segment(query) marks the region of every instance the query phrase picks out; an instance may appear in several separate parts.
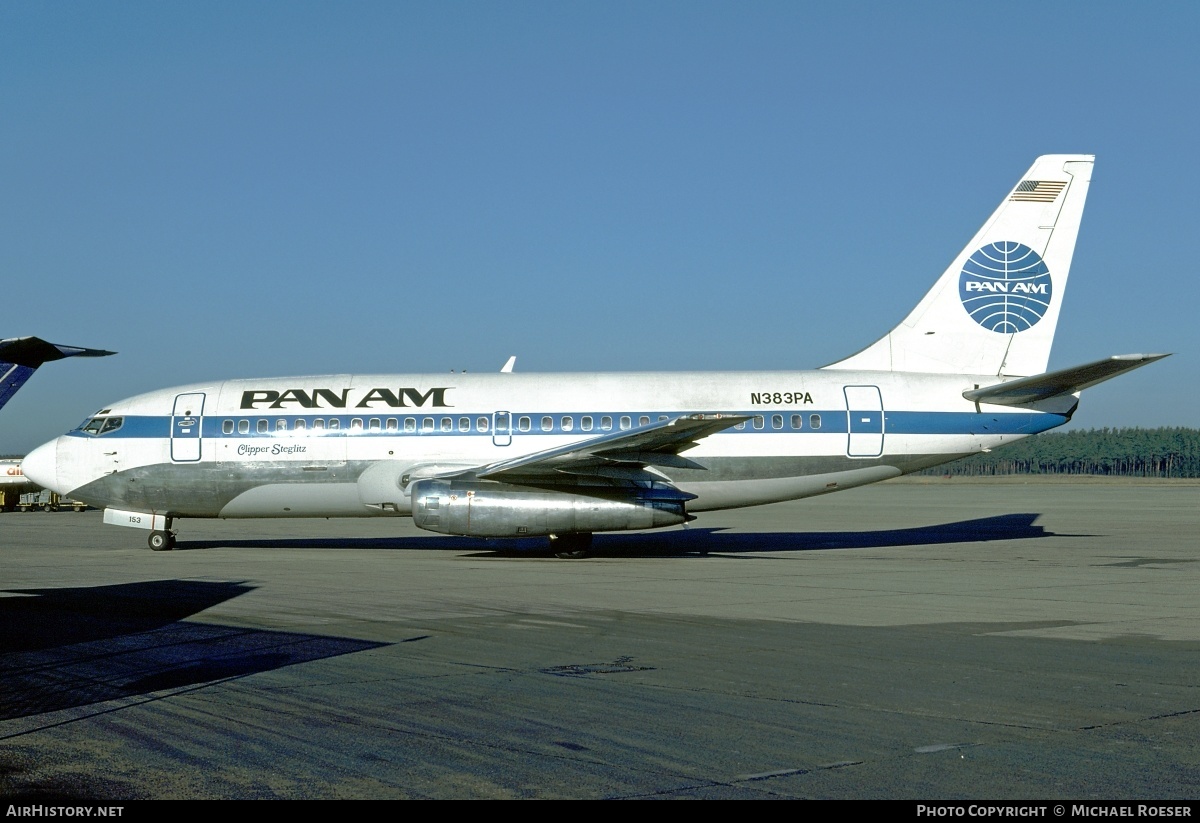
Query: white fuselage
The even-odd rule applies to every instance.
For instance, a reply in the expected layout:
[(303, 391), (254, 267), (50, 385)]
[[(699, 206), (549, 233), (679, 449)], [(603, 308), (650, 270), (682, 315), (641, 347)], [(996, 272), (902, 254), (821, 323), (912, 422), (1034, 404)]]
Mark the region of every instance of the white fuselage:
[(145, 394), (112, 405), (78, 428), (27, 456), (24, 470), (48, 486), (98, 507), (179, 517), (259, 517), (408, 515), (412, 510), (407, 487), (416, 479), (467, 470), (688, 414), (717, 413), (751, 416), (749, 420), (706, 437), (684, 454), (692, 466), (651, 469), (694, 499), (686, 507), (693, 512), (794, 499), (878, 481), (1002, 445), (1067, 422), (1075, 397), (1026, 408), (975, 405), (961, 394), (996, 377), (817, 370), (800, 372), (532, 374), (338, 375), (196, 384)]

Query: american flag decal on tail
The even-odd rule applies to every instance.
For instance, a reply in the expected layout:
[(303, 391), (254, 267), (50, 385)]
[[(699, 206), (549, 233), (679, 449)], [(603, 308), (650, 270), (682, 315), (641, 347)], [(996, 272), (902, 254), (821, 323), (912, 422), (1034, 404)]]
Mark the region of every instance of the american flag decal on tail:
[(1053, 202), (1066, 185), (1066, 182), (1025, 180), (1018, 185), (1008, 200), (1012, 201), (1041, 202), (1047, 203)]

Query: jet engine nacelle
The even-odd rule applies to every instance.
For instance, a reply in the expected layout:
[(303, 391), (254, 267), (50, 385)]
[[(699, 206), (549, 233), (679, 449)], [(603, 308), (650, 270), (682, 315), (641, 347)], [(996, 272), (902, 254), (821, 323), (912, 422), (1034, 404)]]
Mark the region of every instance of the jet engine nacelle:
[(693, 518), (686, 514), (683, 500), (646, 500), (616, 499), (553, 491), (539, 491), (498, 483), (433, 479), (425, 479), (412, 484), (411, 492), (413, 521), (418, 527), (439, 533), (483, 537), (515, 537), (590, 532), (648, 529), (681, 524)]

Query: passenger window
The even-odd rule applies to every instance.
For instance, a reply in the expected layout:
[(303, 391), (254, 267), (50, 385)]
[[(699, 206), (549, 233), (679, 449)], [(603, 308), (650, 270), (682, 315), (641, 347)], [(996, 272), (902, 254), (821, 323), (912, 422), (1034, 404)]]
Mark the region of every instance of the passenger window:
[(312, 428), (315, 430), (323, 430), (325, 427), (325, 420), (322, 418), (315, 418), (312, 422)]
[(561, 429), (565, 432), (569, 432), (573, 430), (573, 418), (569, 416), (565, 416), (561, 418)]
[(802, 428), (802, 414), (792, 414), (790, 422), (792, 429), (797, 429), (797, 430)]
[(742, 421), (734, 425), (735, 430), (744, 430), (746, 427), (746, 422)]
[(280, 418), (276, 420), (276, 431), (286, 431), (288, 427), (286, 419)]
[(258, 419), (256, 428), (258, 433), (267, 433), (269, 430), (269, 425), (267, 419)]
[(412, 433), (416, 431), (416, 422), (414, 418), (404, 418), (404, 432)]
[(552, 417), (548, 416), (543, 416), (541, 419), (541, 430), (546, 432), (553, 431), (553, 421)]
[(526, 416), (521, 416), (518, 421), (518, 429), (522, 432), (528, 432), (531, 428), (531, 419)]
[(248, 420), (243, 419), (238, 422), (238, 432), (241, 434), (245, 434), (249, 433), (250, 429), (250, 425)]
[(458, 428), (460, 432), (470, 432), (470, 419), (467, 417), (461, 417), (458, 422)]
[(306, 419), (300, 418), (295, 421), (294, 429), (297, 431), (302, 431), (306, 429)]
[(650, 424), (650, 417), (644, 415), (639, 418), (639, 426), (644, 426)]
[(335, 430), (340, 429), (340, 418), (329, 418), (328, 429), (330, 430)]
[(757, 430), (762, 430), (765, 425), (765, 418), (761, 415), (756, 415), (753, 419), (753, 427)]
[(479, 417), (476, 421), (477, 430), (482, 433), (488, 432), (490, 423), (488, 417)]
[(394, 432), (398, 431), (398, 420), (395, 418), (388, 418), (385, 422), (385, 431), (390, 432)]
[(668, 415), (659, 415), (658, 417), (658, 421), (660, 422), (665, 421), (669, 419)]
[(610, 431), (613, 426), (612, 417), (606, 415), (602, 416), (600, 426), (601, 430), (606, 431)]
[[(222, 424), (222, 433), (227, 435), (234, 433), (234, 421), (230, 419), (225, 419)], [(88, 427), (85, 427), (84, 431), (91, 431), (91, 426), (90, 422)], [(96, 421), (90, 421), (93, 423)]]
[(821, 418), (819, 414), (811, 414), (810, 417), (810, 427), (813, 429), (820, 429), (821, 425)]
[(780, 414), (776, 414), (772, 416), (772, 428), (778, 430), (783, 428), (783, 416)]
[(632, 425), (632, 421), (630, 416), (620, 416), (620, 430), (628, 430)]
[(372, 432), (377, 432), (381, 430), (381, 423), (380, 419), (376, 418), (371, 418), (368, 422), (368, 430)]
[(361, 431), (363, 428), (363, 423), (362, 419), (358, 418), (352, 418), (350, 422), (350, 427), (351, 431)]
[(434, 419), (431, 417), (426, 417), (422, 419), (422, 432), (430, 432), (434, 431)]
[(581, 419), (581, 429), (586, 432), (590, 432), (593, 427), (593, 418), (590, 416), (583, 416)]

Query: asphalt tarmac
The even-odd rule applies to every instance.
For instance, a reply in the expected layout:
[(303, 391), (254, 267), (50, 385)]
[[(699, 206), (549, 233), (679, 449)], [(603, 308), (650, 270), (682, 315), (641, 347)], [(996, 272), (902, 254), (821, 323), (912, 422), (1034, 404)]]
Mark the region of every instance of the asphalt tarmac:
[(1200, 797), (1200, 485), (1177, 483), (1056, 483), (893, 482), (794, 503), (704, 515), (687, 529), (597, 536), (592, 558), (569, 561), (416, 530), (409, 520), (182, 521), (175, 552), (149, 552), (144, 532), (101, 525), (100, 512), (0, 513), (0, 797), (86, 802), (178, 798), (798, 798), (1165, 800)]

